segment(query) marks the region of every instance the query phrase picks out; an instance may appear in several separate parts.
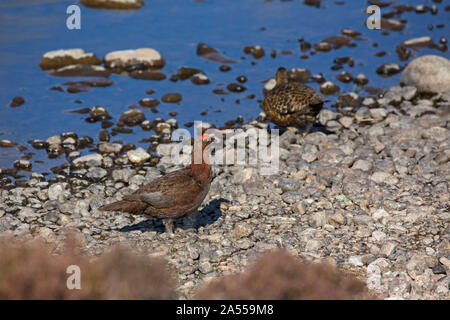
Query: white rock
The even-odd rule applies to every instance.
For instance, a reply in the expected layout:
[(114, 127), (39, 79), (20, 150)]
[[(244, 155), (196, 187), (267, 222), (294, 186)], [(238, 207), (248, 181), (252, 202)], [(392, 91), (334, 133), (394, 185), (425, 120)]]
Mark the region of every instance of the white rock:
[(378, 242), (385, 240), (387, 236), (384, 232), (376, 230), (372, 233), (372, 237)]
[(382, 289), (381, 282), (381, 275), (377, 274), (371, 274), (371, 275), (367, 277), (366, 284), (369, 290), (378, 290)]
[(357, 256), (350, 256), (349, 260), (348, 261), (350, 264), (356, 267), (364, 266), (363, 265), (363, 263), (361, 257)]
[(161, 68), (164, 64), (164, 60), (159, 52), (151, 48), (140, 48), (135, 50), (126, 50), (114, 51), (107, 54), (104, 59), (106, 67), (115, 68), (122, 68), (128, 65), (138, 63), (142, 63), (149, 67)]
[(59, 145), (61, 143), (61, 139), (60, 136), (51, 136), (53, 137), (49, 137), (46, 141), (49, 145)]
[(57, 200), (63, 197), (67, 199), (70, 193), (66, 190), (66, 188), (68, 184), (66, 183), (57, 183), (52, 185), (51, 185), (48, 190), (48, 196), (49, 200)]
[(239, 171), (233, 175), (232, 182), (235, 184), (243, 184), (249, 180), (252, 176), (253, 172), (253, 168), (246, 168), (240, 171)]
[(379, 209), (378, 209), (372, 214), (372, 218), (376, 221), (378, 221), (384, 218), (388, 218), (389, 217), (389, 213), (385, 210), (381, 208)]
[(44, 58), (53, 59), (60, 57), (69, 56), (73, 58), (74, 59), (80, 59), (88, 57), (92, 57), (96, 56), (92, 53), (87, 53), (82, 49), (77, 48), (75, 49), (62, 49), (51, 51), (48, 52), (43, 55)]
[(368, 276), (372, 274), (373, 274), (381, 275), (381, 270), (379, 266), (375, 264), (372, 263), (368, 265), (366, 269), (367, 273)]
[(150, 158), (150, 154), (149, 154), (142, 148), (140, 147), (136, 149), (128, 151), (127, 154), (128, 157), (130, 162), (135, 163), (140, 163), (144, 162)]
[(40, 67), (44, 70), (53, 69), (57, 69), (68, 65), (85, 64), (98, 64), (102, 61), (92, 53), (85, 53), (84, 50), (76, 48), (78, 49), (63, 49), (51, 51), (48, 52), (43, 55), (40, 63)]
[(269, 91), (273, 89), (276, 85), (276, 80), (273, 78), (266, 82), (266, 83), (264, 87), (265, 90)]
[(433, 43), (433, 40), (428, 36), (423, 36), (425, 37), (420, 37), (407, 40), (403, 42), (403, 45), (408, 47), (421, 46), (431, 44)]
[(308, 240), (305, 246), (305, 250), (309, 252), (314, 252), (318, 250), (322, 245), (320, 241), (319, 240), (311, 239), (312, 240)]

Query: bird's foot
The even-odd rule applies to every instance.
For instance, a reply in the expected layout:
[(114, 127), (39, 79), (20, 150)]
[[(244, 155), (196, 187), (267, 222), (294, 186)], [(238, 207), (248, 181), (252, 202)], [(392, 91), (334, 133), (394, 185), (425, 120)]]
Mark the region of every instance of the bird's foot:
[(293, 132), (295, 134), (299, 133), (301, 131), (296, 127), (286, 127), (286, 130)]
[(173, 219), (163, 219), (163, 220), (166, 230), (172, 238), (174, 236), (175, 222), (175, 220)]

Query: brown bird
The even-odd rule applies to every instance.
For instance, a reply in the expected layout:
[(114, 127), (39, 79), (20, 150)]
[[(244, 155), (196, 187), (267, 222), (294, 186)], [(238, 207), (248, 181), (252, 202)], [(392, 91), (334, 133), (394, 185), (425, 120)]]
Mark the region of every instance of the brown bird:
[[(124, 197), (123, 200), (100, 207), (99, 210), (108, 211), (118, 211), (127, 212), (133, 214), (143, 214), (151, 218), (162, 219), (169, 233), (173, 234), (176, 219), (180, 218), (196, 210), (202, 203), (209, 191), (212, 178), (212, 171), (209, 162), (208, 152), (204, 152), (206, 147), (212, 142), (212, 138), (205, 134), (198, 141), (194, 142), (194, 148), (192, 154), (192, 161), (190, 165), (183, 169), (171, 172), (152, 181), (143, 186), (133, 193)], [(201, 146), (201, 155), (199, 154)]]
[(285, 68), (278, 68), (276, 75), (276, 86), (270, 91), (266, 95), (261, 107), (265, 112), (268, 118), (274, 123), (282, 127), (294, 127), (299, 129), (304, 132), (308, 131), (313, 122), (314, 122), (322, 107), (324, 102), (321, 96), (312, 88), (300, 83), (288, 81), (288, 74)]

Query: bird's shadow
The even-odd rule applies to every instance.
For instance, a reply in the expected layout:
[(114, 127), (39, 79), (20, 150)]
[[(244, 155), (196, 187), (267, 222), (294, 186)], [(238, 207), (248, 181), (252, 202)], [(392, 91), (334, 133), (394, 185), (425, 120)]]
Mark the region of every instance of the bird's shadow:
[[(316, 132), (321, 132), (327, 135), (332, 134), (334, 133), (330, 131), (328, 131), (326, 126), (322, 125), (320, 122), (316, 121), (312, 123), (312, 124), (308, 131), (303, 132), (301, 133), (305, 135)], [(279, 125), (273, 125), (273, 129), (277, 129), (279, 130), (279, 134), (281, 135), (288, 130), (287, 128), (278, 126)], [(268, 132), (272, 132), (271, 131), (270, 125), (267, 129), (268, 129)]]
[[(193, 229), (196, 231), (200, 228), (212, 224), (222, 216), (222, 212), (219, 205), (223, 202), (227, 203), (230, 201), (222, 198), (221, 198), (219, 199), (215, 199), (209, 202), (202, 210), (194, 212), (182, 218), (176, 220), (176, 225), (175, 229), (184, 229), (182, 230)], [(129, 232), (139, 230), (142, 232), (155, 231), (162, 234), (166, 229), (161, 219), (149, 219), (132, 225), (128, 225), (120, 228), (113, 229), (114, 231), (125, 232)]]

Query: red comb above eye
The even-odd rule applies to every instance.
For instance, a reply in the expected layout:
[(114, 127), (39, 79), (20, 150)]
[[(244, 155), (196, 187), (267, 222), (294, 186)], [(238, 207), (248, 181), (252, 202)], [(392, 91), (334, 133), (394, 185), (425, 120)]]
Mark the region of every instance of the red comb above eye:
[(210, 136), (208, 134), (204, 134), (201, 136), (201, 140), (205, 140), (210, 139)]

